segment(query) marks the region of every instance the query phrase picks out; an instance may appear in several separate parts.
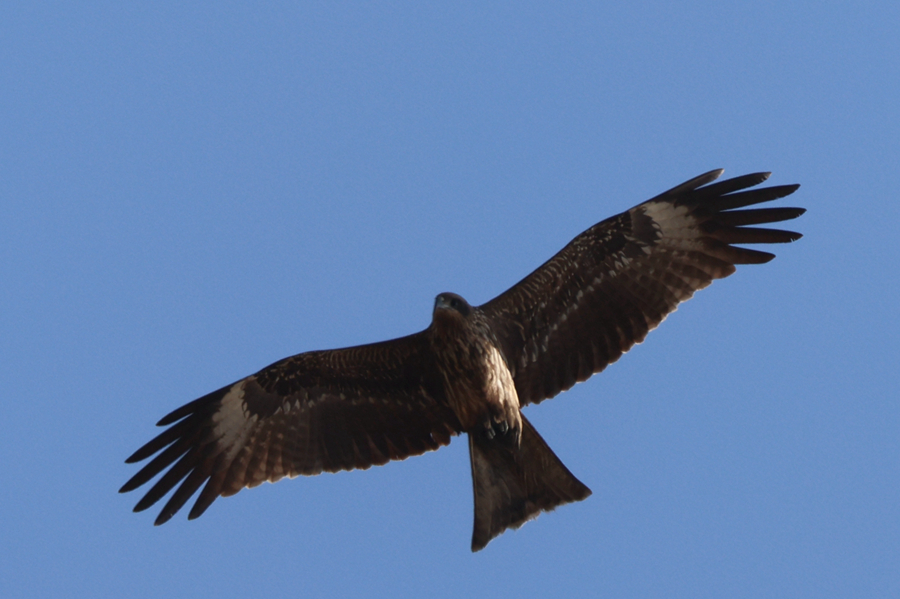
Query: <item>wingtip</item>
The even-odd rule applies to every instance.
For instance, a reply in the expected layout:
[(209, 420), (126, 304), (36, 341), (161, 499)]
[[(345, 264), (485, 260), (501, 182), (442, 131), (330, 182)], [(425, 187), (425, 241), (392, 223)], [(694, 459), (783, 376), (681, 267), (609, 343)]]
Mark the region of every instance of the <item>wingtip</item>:
[(156, 500), (148, 501), (148, 496), (145, 495), (134, 507), (132, 511), (135, 513), (139, 513), (145, 511), (155, 503), (156, 503)]
[(132, 491), (136, 489), (141, 486), (143, 482), (140, 478), (139, 473), (132, 477), (125, 483), (120, 488), (118, 492), (121, 493), (127, 493)]
[(171, 412), (159, 420), (156, 424), (156, 426), (161, 427), (167, 426), (172, 424), (185, 417), (189, 412), (183, 408), (187, 406), (183, 406)]
[(195, 520), (205, 513), (207, 509), (218, 496), (217, 495), (206, 501), (202, 494), (193, 505), (188, 515), (188, 520)]
[(154, 521), (154, 526), (159, 526), (169, 521), (175, 513), (169, 513), (163, 510)]
[(725, 170), (724, 168), (717, 168), (719, 169), (714, 169), (695, 178), (694, 181), (701, 180), (705, 181), (700, 185), (705, 185), (714, 181), (720, 178), (724, 174)]
[(128, 457), (125, 461), (126, 464), (132, 464), (140, 462), (148, 458), (161, 449), (161, 448), (157, 442), (158, 436), (142, 446)]
[(717, 179), (723, 174), (725, 169), (721, 168), (712, 170), (695, 177), (660, 194), (647, 201), (650, 202), (685, 193), (694, 191), (704, 186), (709, 184)]
[(202, 409), (209, 406), (224, 396), (237, 383), (233, 383), (187, 403), (163, 416), (156, 424), (158, 426), (168, 426), (196, 413)]

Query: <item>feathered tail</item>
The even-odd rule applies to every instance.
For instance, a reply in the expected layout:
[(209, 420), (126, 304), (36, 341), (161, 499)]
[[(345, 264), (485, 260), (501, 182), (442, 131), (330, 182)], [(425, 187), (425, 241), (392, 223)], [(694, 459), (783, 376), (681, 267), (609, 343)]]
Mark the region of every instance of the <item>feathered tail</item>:
[(494, 538), (510, 527), (517, 528), (543, 511), (550, 511), (559, 505), (582, 500), (591, 495), (591, 491), (566, 468), (523, 415), (521, 441), (518, 447), (504, 445), (498, 438), (490, 439), (479, 433), (469, 433), (469, 447), (474, 491), (475, 517), (472, 545), (472, 552), (482, 549)]

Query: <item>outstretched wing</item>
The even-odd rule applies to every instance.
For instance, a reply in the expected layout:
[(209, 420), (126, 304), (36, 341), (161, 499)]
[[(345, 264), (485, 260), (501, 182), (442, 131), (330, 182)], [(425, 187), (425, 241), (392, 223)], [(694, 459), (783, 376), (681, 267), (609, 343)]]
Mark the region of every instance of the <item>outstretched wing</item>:
[(625, 212), (601, 222), (579, 235), (555, 256), (503, 294), (480, 307), (490, 319), (512, 370), (520, 404), (538, 403), (601, 371), (640, 341), (681, 303), (716, 279), (733, 274), (736, 264), (765, 263), (775, 255), (730, 244), (781, 243), (798, 240), (800, 233), (746, 226), (794, 219), (806, 211), (800, 208), (734, 209), (775, 200), (796, 191), (798, 184), (746, 190), (768, 179), (769, 173), (752, 174), (711, 184), (724, 171), (718, 170), (699, 176)]
[(303, 353), (280, 361), (247, 378), (198, 399), (168, 414), (157, 425), (170, 427), (127, 458), (126, 463), (138, 462), (160, 452), (120, 489), (120, 493), (134, 490), (168, 468), (135, 507), (135, 511), (145, 510), (178, 486), (155, 522), (160, 525), (172, 517), (201, 486), (205, 485), (189, 514), (190, 520), (201, 515), (218, 496), (229, 496), (246, 487), (294, 476), (370, 467), (439, 448), (461, 430), (459, 422), (443, 398), (443, 390), (437, 385), (423, 333), (385, 342), (338, 350)]

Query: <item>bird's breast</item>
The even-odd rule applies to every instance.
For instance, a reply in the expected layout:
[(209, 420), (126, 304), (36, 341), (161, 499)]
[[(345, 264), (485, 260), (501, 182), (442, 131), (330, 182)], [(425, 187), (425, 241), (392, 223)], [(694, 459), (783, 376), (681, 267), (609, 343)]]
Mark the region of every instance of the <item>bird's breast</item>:
[(512, 428), (519, 428), (519, 404), (513, 379), (506, 362), (501, 353), (488, 336), (463, 330), (437, 335), (432, 345), (443, 380), (446, 396), (464, 429), (468, 431), (489, 421), (507, 421)]

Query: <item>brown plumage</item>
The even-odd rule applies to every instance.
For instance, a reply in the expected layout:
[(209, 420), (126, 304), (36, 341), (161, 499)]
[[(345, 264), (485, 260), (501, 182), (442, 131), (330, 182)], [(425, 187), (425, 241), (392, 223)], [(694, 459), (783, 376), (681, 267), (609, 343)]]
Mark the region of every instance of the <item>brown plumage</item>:
[(308, 352), (281, 360), (246, 378), (176, 409), (157, 423), (168, 428), (125, 460), (130, 464), (155, 456), (119, 490), (129, 492), (163, 473), (134, 508), (144, 510), (175, 489), (156, 520), (158, 525), (170, 519), (202, 486), (188, 518), (198, 518), (216, 498), (283, 477), (366, 468), (439, 448), (459, 433), (468, 433), (475, 503), (473, 552), (482, 548), (497, 535), (559, 505), (587, 498), (591, 491), (570, 473), (520, 412), (522, 406), (549, 398), (609, 366), (698, 290), (734, 272), (736, 264), (766, 263), (775, 256), (731, 244), (782, 243), (800, 239), (800, 233), (747, 226), (791, 220), (805, 211), (798, 208), (736, 209), (785, 197), (797, 189), (796, 185), (748, 189), (764, 181), (769, 174), (754, 174), (714, 183), (721, 169), (696, 178), (588, 229), (518, 284), (482, 306), (473, 307), (454, 293), (437, 296), (431, 326), (419, 333), (390, 341), (337, 350)]

